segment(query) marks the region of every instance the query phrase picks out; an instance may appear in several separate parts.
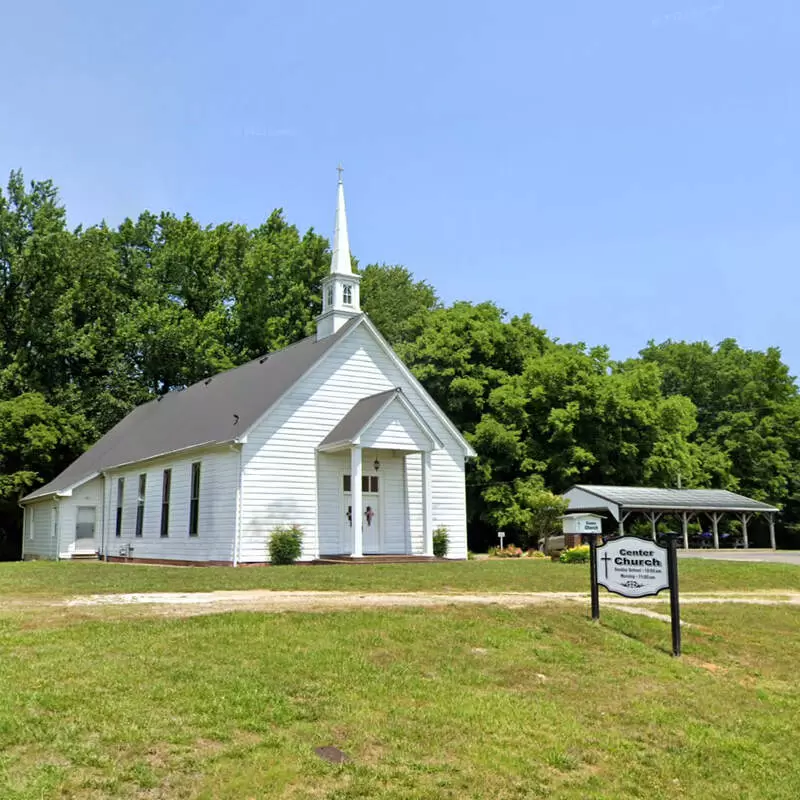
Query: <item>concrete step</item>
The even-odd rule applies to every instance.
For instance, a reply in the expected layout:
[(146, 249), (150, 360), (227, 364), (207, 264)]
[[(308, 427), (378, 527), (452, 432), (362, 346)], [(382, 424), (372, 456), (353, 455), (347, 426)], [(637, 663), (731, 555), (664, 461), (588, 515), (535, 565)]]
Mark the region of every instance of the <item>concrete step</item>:
[(357, 558), (347, 555), (322, 555), (311, 563), (320, 565), (329, 564), (349, 564), (353, 565), (366, 564), (389, 564), (412, 563), (430, 563), (443, 561), (447, 560), (431, 556), (396, 554), (383, 554), (379, 555), (367, 555)]

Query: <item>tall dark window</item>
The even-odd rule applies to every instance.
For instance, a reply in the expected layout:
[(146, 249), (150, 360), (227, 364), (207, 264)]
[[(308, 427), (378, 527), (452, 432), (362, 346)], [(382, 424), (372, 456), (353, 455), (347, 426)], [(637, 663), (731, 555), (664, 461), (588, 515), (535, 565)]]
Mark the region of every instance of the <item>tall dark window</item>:
[(115, 533), (116, 537), (121, 537), (122, 529), (122, 521), (124, 498), (124, 485), (125, 481), (124, 477), (119, 477), (117, 485), (117, 499), (116, 512)]
[(135, 534), (136, 537), (142, 537), (143, 533), (143, 524), (147, 475), (144, 473), (139, 475), (136, 521)]
[(343, 303), (346, 305), (352, 305), (352, 289), (350, 284), (345, 284), (343, 288)]
[(189, 521), (189, 536), (198, 536), (199, 502), (200, 488), (201, 462), (192, 463), (191, 476), (190, 518)]
[(161, 537), (167, 537), (169, 534), (169, 516), (170, 504), (171, 482), (171, 469), (166, 469), (163, 471), (162, 488), (161, 528), (160, 533)]

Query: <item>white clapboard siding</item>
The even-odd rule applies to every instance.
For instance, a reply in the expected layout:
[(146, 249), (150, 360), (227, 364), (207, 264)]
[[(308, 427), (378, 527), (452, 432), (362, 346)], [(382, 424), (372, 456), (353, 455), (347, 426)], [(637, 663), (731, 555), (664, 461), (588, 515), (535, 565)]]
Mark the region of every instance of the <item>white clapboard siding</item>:
[(406, 456), (405, 461), (405, 489), (409, 507), (408, 521), (407, 525), (412, 554), (424, 554), (423, 504), (422, 459), (422, 454), (417, 453)]
[[(119, 556), (130, 544), (132, 558), (231, 562), (234, 556), (234, 539), (236, 526), (239, 452), (231, 448), (220, 448), (172, 459), (164, 459), (144, 465), (109, 472), (106, 479), (104, 533), (105, 551), (108, 556)], [(194, 462), (201, 463), (198, 527), (198, 536), (189, 537), (191, 470)], [(168, 537), (161, 537), (163, 471), (168, 468), (172, 469), (169, 511)], [(139, 478), (142, 473), (147, 474), (142, 537), (135, 537)], [(121, 535), (116, 537), (117, 480), (125, 477)]]
[(68, 558), (76, 551), (76, 533), (77, 511), (78, 507), (90, 507), (95, 509), (95, 536), (94, 541), (81, 541), (80, 550), (99, 550), (101, 530), (101, 518), (103, 494), (103, 477), (97, 477), (73, 489), (71, 496), (59, 498), (58, 505), (59, 544), (61, 557)]
[(29, 504), (25, 506), (23, 524), (23, 539), (22, 552), (23, 558), (55, 559), (58, 555), (56, 530), (55, 525), (55, 502), (51, 499), (46, 499), (39, 502)]
[(326, 555), (350, 553), (348, 545), (343, 534), (343, 519), (345, 512), (343, 505), (343, 494), (342, 475), (350, 473), (350, 452), (346, 451), (337, 453), (320, 453), (318, 457), (319, 536), (319, 553)]
[(363, 432), (360, 438), (360, 442), (363, 447), (391, 449), (414, 450), (430, 449), (431, 445), (429, 438), (421, 431), (419, 425), (400, 401), (395, 400), (386, 407), (369, 425)]
[[(415, 385), (390, 360), (368, 329), (360, 326), (336, 345), (318, 365), (286, 394), (250, 431), (243, 450), (242, 528), (240, 534), (240, 557), (243, 562), (264, 561), (267, 557), (269, 533), (277, 526), (297, 523), (305, 532), (303, 558), (313, 558), (320, 554), (317, 510), (316, 447), (358, 400), (398, 386), (446, 447), (432, 455), (433, 510), (434, 525), (447, 525), (451, 542), (450, 557), (466, 558), (466, 515), (462, 445), (426, 404)], [(420, 504), (409, 491), (412, 516)], [(414, 552), (422, 552), (420, 522), (420, 545)], [(327, 519), (321, 529), (330, 529)]]
[[(400, 455), (388, 456), (381, 452), (379, 473), (380, 485), (381, 531), (382, 552), (388, 554), (400, 554), (413, 553), (408, 544), (407, 515), (407, 506), (404, 482), (404, 458)], [(376, 474), (367, 468), (364, 474)], [(372, 463), (374, 458), (369, 460), (368, 464)]]

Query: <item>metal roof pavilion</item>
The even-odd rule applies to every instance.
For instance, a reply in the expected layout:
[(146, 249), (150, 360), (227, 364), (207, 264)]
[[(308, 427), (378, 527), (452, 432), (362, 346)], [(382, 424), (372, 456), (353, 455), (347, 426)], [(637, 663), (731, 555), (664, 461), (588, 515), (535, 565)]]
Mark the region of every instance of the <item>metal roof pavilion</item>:
[(658, 519), (665, 515), (679, 516), (683, 521), (684, 546), (688, 549), (688, 523), (691, 518), (700, 514), (706, 514), (712, 522), (714, 546), (719, 548), (718, 523), (725, 513), (735, 514), (741, 519), (744, 546), (748, 547), (747, 523), (755, 513), (765, 514), (769, 522), (771, 547), (775, 548), (774, 516), (780, 510), (776, 507), (726, 490), (706, 489), (683, 489), (582, 485), (576, 485), (563, 494), (569, 502), (568, 512), (608, 512), (619, 524), (620, 534), (624, 533), (624, 523), (631, 514), (639, 513), (644, 515), (650, 520), (654, 537)]

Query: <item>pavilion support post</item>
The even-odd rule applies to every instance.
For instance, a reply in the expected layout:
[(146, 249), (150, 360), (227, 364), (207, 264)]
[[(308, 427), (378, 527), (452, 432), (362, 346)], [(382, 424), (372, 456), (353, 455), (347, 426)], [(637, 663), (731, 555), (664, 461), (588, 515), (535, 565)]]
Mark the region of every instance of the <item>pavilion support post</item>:
[(689, 550), (689, 536), (688, 532), (689, 516), (688, 512), (683, 511), (682, 514), (682, 524), (683, 546), (685, 550)]
[(709, 515), (711, 519), (712, 525), (713, 543), (714, 549), (719, 549), (719, 537), (718, 524), (723, 514), (716, 512), (711, 512)]
[(775, 515), (771, 511), (768, 515), (769, 526), (770, 544), (771, 549), (775, 550), (776, 548), (775, 520)]
[(653, 512), (648, 512), (647, 515), (651, 523), (651, 531), (652, 539), (655, 541), (657, 533), (657, 523), (662, 515), (661, 513)]
[(752, 515), (745, 512), (742, 512), (740, 516), (741, 519), (743, 547), (747, 550), (749, 547), (748, 523), (752, 516)]
[(363, 557), (363, 522), (362, 499), (362, 448), (354, 445), (351, 449), (351, 509), (352, 539), (352, 557), (357, 558)]

